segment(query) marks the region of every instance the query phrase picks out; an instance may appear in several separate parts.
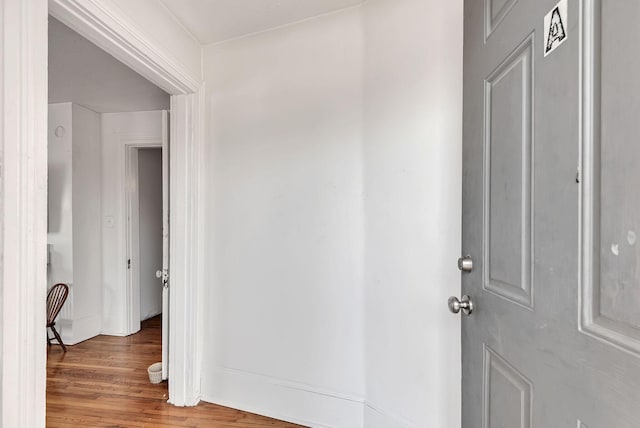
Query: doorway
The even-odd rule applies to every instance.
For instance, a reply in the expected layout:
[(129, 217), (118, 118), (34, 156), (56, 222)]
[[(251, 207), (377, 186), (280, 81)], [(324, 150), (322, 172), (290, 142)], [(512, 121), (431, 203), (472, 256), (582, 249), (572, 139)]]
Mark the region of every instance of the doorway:
[[(202, 119), (201, 115), (204, 91), (199, 75), (194, 74), (181, 55), (176, 56), (175, 46), (189, 47), (179, 40), (177, 45), (162, 45), (138, 27), (128, 25), (129, 14), (120, 10), (111, 10), (105, 15), (103, 7), (93, 3), (64, 0), (52, 0), (49, 4), (49, 13), (61, 22), (95, 44), (170, 95), (170, 129), (169, 147), (171, 154), (169, 170), (171, 200), (169, 210), (171, 219), (172, 239), (169, 244), (172, 257), (168, 264), (172, 282), (175, 286), (169, 304), (171, 330), (167, 333), (171, 345), (167, 352), (172, 363), (168, 370), (169, 384), (169, 402), (180, 406), (197, 404), (200, 396), (201, 321), (199, 317), (202, 293), (200, 251), (201, 240), (197, 228), (202, 218), (199, 194), (202, 131), (201, 126)], [(175, 29), (164, 28), (165, 34), (170, 35), (175, 33)]]
[(197, 189), (200, 155), (200, 101), (202, 86), (196, 73), (184, 65), (184, 57), (175, 55), (176, 46), (166, 46), (127, 24), (127, 15), (116, 7), (96, 3), (62, 0), (23, 2), (19, 0), (6, 0), (3, 19), (7, 24), (2, 38), (11, 49), (3, 49), (3, 63), (6, 67), (2, 95), (5, 105), (18, 107), (2, 111), (5, 141), (14, 142), (4, 147), (2, 179), (4, 186), (13, 190), (4, 194), (2, 203), (4, 232), (1, 240), (6, 249), (3, 267), (2, 316), (14, 327), (3, 331), (2, 382), (5, 390), (13, 390), (12, 394), (3, 396), (2, 419), (7, 426), (43, 426), (45, 413), (46, 363), (44, 302), (46, 293), (47, 187), (47, 13), (51, 14), (119, 59), (172, 95), (172, 144), (175, 148), (171, 184), (181, 190), (173, 200), (171, 211), (175, 228), (172, 253), (180, 258), (172, 270), (173, 279), (182, 285), (173, 292), (171, 336), (179, 339), (174, 341), (172, 377), (175, 381), (169, 385), (170, 402), (179, 405), (195, 405), (199, 400), (198, 302), (200, 276), (197, 257), (186, 257), (185, 251), (196, 255), (199, 242), (196, 226), (199, 220)]
[[(105, 133), (105, 144), (111, 152), (111, 159), (115, 165), (122, 164), (116, 171), (124, 171), (124, 177), (115, 172), (116, 177), (122, 177), (122, 185), (115, 186), (116, 192), (110, 196), (116, 201), (120, 201), (123, 209), (114, 211), (113, 215), (124, 227), (124, 238), (121, 242), (124, 246), (124, 252), (116, 255), (116, 264), (119, 270), (113, 273), (115, 278), (122, 278), (125, 287), (120, 287), (115, 282), (115, 288), (106, 288), (123, 298), (114, 303), (110, 303), (110, 307), (116, 310), (123, 306), (126, 310), (122, 323), (105, 324), (104, 328), (118, 329), (124, 327), (124, 335), (133, 334), (140, 330), (141, 321), (162, 313), (162, 379), (168, 379), (169, 343), (169, 263), (170, 259), (169, 220), (170, 193), (169, 172), (170, 156), (169, 152), (168, 125), (169, 116), (167, 111), (104, 114), (103, 126), (110, 131)], [(117, 261), (126, 259), (126, 266)]]
[[(136, 210), (136, 240), (130, 240), (132, 207), (138, 208), (126, 198), (133, 184), (137, 186), (137, 177), (130, 174), (133, 159), (137, 175), (137, 148), (161, 148), (168, 136), (165, 110), (170, 107), (169, 95), (57, 20), (50, 18), (49, 31), (49, 180), (51, 187), (49, 194), (49, 283), (68, 282), (71, 291), (61, 315), (62, 334), (74, 344), (98, 334), (127, 335), (139, 330), (140, 312), (140, 257), (148, 254), (139, 252)], [(163, 196), (162, 162), (160, 163), (159, 190), (160, 218), (159, 223), (162, 228)], [(128, 281), (132, 258), (136, 274), (135, 281)], [(162, 270), (162, 255), (160, 260), (147, 277), (155, 274), (156, 270)], [(163, 252), (162, 242), (158, 242), (158, 251)]]
[[(50, 18), (49, 33), (49, 158), (48, 248), (49, 252), (48, 285), (61, 282), (68, 285), (70, 293), (56, 323), (66, 344), (74, 345), (101, 335), (124, 336), (140, 331), (140, 321), (165, 313), (163, 328), (151, 328), (158, 336), (156, 342), (162, 345), (157, 355), (145, 355), (148, 364), (163, 361), (163, 378), (167, 379), (167, 344), (168, 294), (164, 292), (163, 281), (155, 276), (156, 271), (166, 272), (168, 268), (168, 216), (168, 121), (169, 95), (54, 18)], [(65, 356), (54, 355), (56, 361)], [(67, 352), (75, 352), (72, 345)]]
[[(139, 278), (140, 298), (140, 322), (162, 314), (162, 290), (159, 285), (162, 273), (163, 248), (162, 241), (163, 215), (162, 156), (162, 147), (153, 148), (138, 148), (132, 149), (132, 154), (137, 158), (137, 170), (132, 174), (136, 177), (137, 189), (137, 216), (134, 210), (131, 217), (138, 217), (138, 233), (130, 229), (129, 239), (135, 241), (137, 234), (139, 263), (131, 263), (131, 273)], [(133, 159), (132, 166), (136, 163)]]

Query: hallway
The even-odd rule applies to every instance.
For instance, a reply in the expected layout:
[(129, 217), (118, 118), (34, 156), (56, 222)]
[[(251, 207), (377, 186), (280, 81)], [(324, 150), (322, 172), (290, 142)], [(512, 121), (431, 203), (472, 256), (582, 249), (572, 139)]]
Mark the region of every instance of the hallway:
[(59, 345), (52, 345), (49, 351), (47, 366), (47, 427), (210, 427), (293, 428), (297, 425), (287, 423), (203, 402), (195, 408), (174, 407), (166, 403), (167, 395), (167, 382), (156, 385), (149, 383), (146, 367), (159, 360), (161, 352), (160, 316), (142, 322), (142, 330), (137, 334), (127, 337), (99, 336), (69, 348), (65, 355)]

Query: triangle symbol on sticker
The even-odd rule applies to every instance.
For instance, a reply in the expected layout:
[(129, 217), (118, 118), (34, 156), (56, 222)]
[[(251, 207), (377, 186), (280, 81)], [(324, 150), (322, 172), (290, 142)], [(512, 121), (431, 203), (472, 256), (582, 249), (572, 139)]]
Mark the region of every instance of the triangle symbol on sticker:
[(548, 41), (544, 52), (548, 53), (552, 50), (555, 44), (563, 41), (566, 37), (566, 33), (565, 29), (560, 12), (559, 6), (552, 11), (551, 22), (549, 28)]

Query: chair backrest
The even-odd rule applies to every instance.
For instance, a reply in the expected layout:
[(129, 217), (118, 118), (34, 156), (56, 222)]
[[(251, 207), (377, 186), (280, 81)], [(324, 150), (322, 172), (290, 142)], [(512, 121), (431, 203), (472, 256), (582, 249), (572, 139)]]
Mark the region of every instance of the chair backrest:
[(47, 294), (47, 326), (49, 326), (55, 322), (55, 320), (66, 300), (69, 292), (69, 289), (67, 285), (63, 283), (58, 283), (51, 287)]

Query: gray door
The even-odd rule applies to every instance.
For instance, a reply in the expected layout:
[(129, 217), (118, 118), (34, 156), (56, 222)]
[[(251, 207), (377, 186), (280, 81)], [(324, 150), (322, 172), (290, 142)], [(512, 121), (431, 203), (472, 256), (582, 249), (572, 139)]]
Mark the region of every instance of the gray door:
[(462, 320), (462, 428), (638, 428), (640, 419), (640, 0), (568, 0), (568, 15), (562, 23), (567, 39), (545, 57), (544, 17), (556, 6), (557, 0), (465, 0), (463, 231), (462, 252), (474, 261), (470, 272), (462, 272), (462, 293), (471, 296), (474, 311)]

